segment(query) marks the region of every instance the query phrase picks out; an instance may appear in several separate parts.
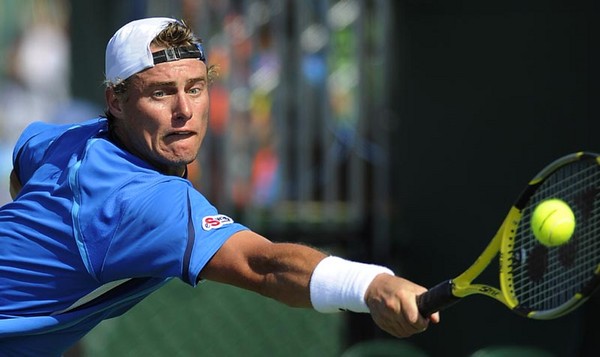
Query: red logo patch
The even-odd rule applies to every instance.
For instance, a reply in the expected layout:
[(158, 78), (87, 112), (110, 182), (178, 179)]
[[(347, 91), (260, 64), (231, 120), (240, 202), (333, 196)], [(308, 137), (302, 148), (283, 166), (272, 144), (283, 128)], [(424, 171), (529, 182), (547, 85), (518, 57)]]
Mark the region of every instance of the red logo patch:
[(213, 229), (217, 229), (225, 225), (233, 223), (233, 220), (229, 217), (225, 215), (219, 214), (221, 215), (207, 216), (202, 219), (202, 228), (206, 231), (212, 230)]

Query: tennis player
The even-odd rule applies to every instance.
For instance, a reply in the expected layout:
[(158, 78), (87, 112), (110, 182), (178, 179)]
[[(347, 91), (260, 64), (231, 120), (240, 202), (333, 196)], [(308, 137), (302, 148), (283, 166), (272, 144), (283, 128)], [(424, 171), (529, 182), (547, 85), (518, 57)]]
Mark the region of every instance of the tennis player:
[(186, 166), (196, 158), (207, 129), (209, 102), (209, 85), (214, 69), (206, 64), (206, 55), (200, 41), (184, 23), (171, 18), (148, 18), (128, 23), (114, 34), (106, 48), (106, 111), (104, 116), (73, 125), (52, 125), (40, 122), (31, 124), (22, 134), (14, 149), (10, 191), (14, 201), (0, 208), (0, 351), (2, 356), (59, 356), (101, 321), (122, 314), (175, 277), (194, 287), (204, 279), (225, 283), (253, 291), (291, 306), (311, 308), (327, 313), (343, 310), (370, 314), (377, 325), (395, 337), (406, 337), (425, 330), (429, 322), (439, 322), (439, 316), (422, 317), (418, 312), (414, 299), (425, 288), (399, 277), (386, 267), (349, 261), (300, 244), (274, 243), (218, 211), (186, 180)]

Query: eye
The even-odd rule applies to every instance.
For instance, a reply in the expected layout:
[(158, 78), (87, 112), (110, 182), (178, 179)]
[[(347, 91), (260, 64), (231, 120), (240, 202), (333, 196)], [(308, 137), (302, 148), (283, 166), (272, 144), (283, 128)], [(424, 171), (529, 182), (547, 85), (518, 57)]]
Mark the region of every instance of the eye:
[(152, 93), (152, 95), (153, 97), (158, 98), (164, 97), (166, 94), (167, 93), (163, 90), (157, 90)]
[(190, 81), (187, 91), (190, 95), (199, 95), (205, 90), (206, 86), (206, 82), (203, 80), (192, 80), (194, 81)]
[(188, 93), (195, 95), (201, 94), (204, 90), (205, 89), (205, 85), (202, 83), (197, 83), (197, 84), (191, 87), (188, 91)]

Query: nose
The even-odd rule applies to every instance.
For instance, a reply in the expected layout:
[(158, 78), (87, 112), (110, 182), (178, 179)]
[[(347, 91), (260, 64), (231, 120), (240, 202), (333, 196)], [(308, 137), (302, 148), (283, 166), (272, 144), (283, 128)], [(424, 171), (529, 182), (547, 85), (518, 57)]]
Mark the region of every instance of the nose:
[(173, 118), (176, 120), (182, 120), (186, 121), (190, 119), (193, 113), (191, 99), (184, 93), (178, 93), (175, 97), (173, 108)]

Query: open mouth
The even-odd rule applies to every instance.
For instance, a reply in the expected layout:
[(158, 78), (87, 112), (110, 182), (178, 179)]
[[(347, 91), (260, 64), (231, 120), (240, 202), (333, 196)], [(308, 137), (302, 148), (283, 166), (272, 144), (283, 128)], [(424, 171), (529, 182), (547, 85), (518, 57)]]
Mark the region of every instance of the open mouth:
[(181, 131), (179, 132), (174, 132), (167, 134), (164, 138), (165, 142), (169, 144), (170, 143), (174, 143), (182, 140), (186, 140), (191, 138), (195, 136), (196, 134), (195, 132), (191, 131)]
[(195, 133), (190, 131), (182, 131), (180, 132), (176, 132), (170, 133), (165, 136), (168, 138), (186, 138), (195, 135)]

